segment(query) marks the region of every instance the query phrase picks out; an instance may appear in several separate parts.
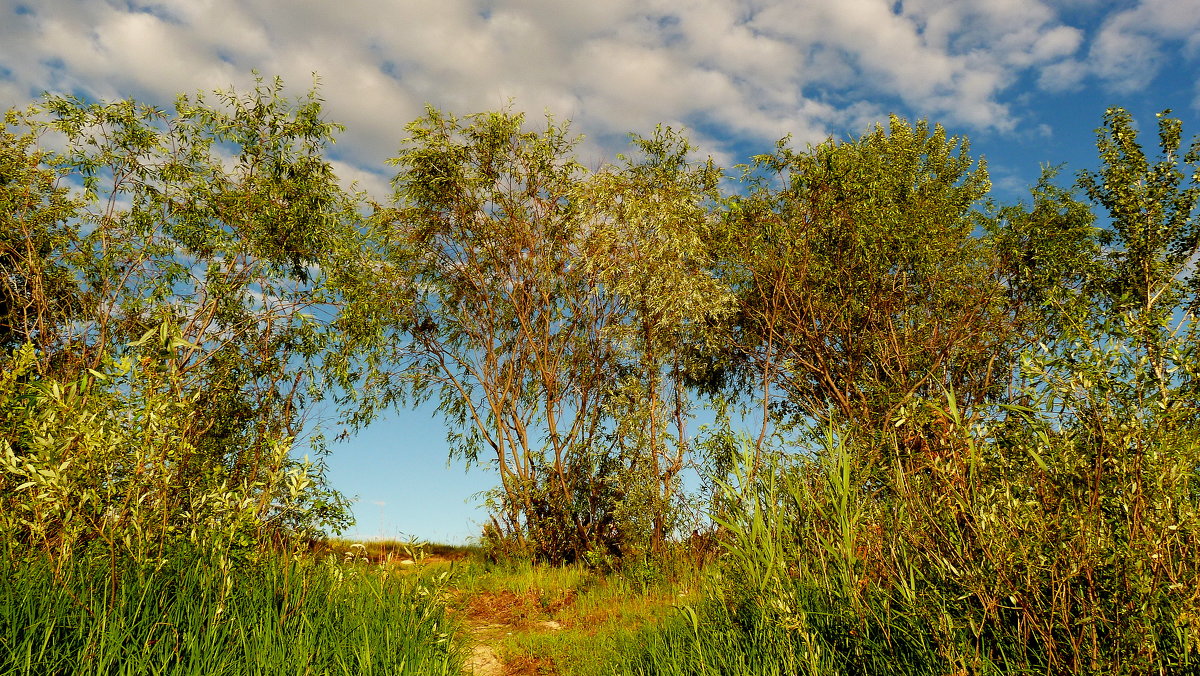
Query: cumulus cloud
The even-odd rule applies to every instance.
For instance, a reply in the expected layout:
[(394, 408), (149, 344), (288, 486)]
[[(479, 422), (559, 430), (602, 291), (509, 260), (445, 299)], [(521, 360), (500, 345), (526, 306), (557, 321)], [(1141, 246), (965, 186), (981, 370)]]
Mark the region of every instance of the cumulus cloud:
[[(1102, 17), (1082, 53), (1050, 64), (1040, 71), (1039, 85), (1050, 92), (1077, 91), (1091, 80), (1111, 93), (1126, 94), (1143, 91), (1165, 71), (1194, 72), (1200, 53), (1200, 0), (1141, 0), (1137, 3)], [(1200, 80), (1195, 83), (1195, 107), (1200, 108)], [(1099, 3), (1080, 0), (1073, 4), (1091, 8)]]
[(21, 104), (44, 89), (78, 92), (98, 99), (132, 95), (165, 105), (179, 92), (249, 84), (250, 70), (283, 77), (297, 93), (319, 74), (330, 117), (349, 127), (337, 148), (342, 173), (358, 168), (359, 185), (380, 186), (376, 168), (405, 138), (403, 126), (430, 104), (460, 113), (499, 108), (510, 102), (538, 117), (543, 111), (572, 120), (599, 156), (623, 143), (627, 132), (647, 133), (659, 122), (692, 127), (707, 151), (722, 155), (740, 141), (769, 142), (791, 132), (798, 142), (815, 142), (832, 132), (861, 131), (896, 108), (977, 130), (1010, 130), (1021, 123), (1008, 93), (1019, 79), (1029, 77), (1051, 91), (1068, 90), (1093, 73), (1116, 87), (1130, 87), (1165, 62), (1161, 39), (1183, 41), (1195, 51), (1200, 29), (1200, 0), (1148, 0), (1107, 18), (1088, 46), (1085, 31), (1065, 23), (1048, 0), (808, 0), (613, 0), (602, 3), (564, 3), (559, 0), (342, 0), (147, 0), (143, 3), (87, 0), (0, 1), (0, 104)]
[[(1184, 48), (1182, 56), (1194, 59), (1200, 44), (1200, 0), (1143, 0), (1133, 8), (1114, 14), (1106, 20), (1091, 46), (1089, 57), (1093, 72), (1116, 91), (1126, 93), (1138, 90), (1155, 77), (1168, 61), (1168, 49), (1175, 43), (1182, 43)], [(1171, 49), (1169, 53), (1178, 55), (1177, 50)]]

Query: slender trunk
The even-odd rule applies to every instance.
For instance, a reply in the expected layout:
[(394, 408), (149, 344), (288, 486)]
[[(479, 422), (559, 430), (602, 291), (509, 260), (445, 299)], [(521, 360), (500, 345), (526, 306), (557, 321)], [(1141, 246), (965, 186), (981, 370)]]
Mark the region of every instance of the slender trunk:
[(643, 349), (643, 369), (646, 375), (647, 398), (648, 403), (649, 450), (650, 469), (655, 482), (653, 506), (651, 550), (656, 553), (660, 551), (664, 535), (663, 507), (661, 503), (661, 472), (659, 434), (659, 395), (660, 379), (653, 344), (654, 332), (653, 321), (643, 313), (642, 331)]

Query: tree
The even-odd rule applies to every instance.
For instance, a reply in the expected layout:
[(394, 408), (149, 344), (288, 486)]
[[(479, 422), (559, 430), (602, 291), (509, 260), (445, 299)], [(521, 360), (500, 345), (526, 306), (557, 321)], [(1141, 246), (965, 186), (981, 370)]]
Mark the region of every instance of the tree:
[(469, 462), (493, 462), (502, 486), (493, 497), (494, 519), (491, 533), (552, 561), (580, 560), (590, 552), (619, 548), (623, 528), (614, 514), (621, 496), (609, 479), (613, 469), (602, 411), (613, 354), (605, 331), (619, 319), (620, 306), (599, 292), (600, 276), (583, 264), (588, 226), (574, 199), (584, 170), (569, 156), (575, 142), (551, 119), (542, 133), (524, 130), (524, 116), (506, 112), (484, 113), (460, 120), (430, 108), (425, 116), (407, 126), (410, 136), (397, 159), (396, 206), (379, 212), (373, 237), (382, 256), (379, 266), (382, 296), (361, 296), (365, 314), (391, 317), (385, 338), (384, 372), (374, 399), (380, 402), (433, 399), (448, 425), (451, 454)]
[[(1195, 257), (1200, 248), (1200, 223), (1195, 214), (1200, 195), (1200, 139), (1195, 140), (1182, 156), (1182, 123), (1165, 112), (1158, 114), (1158, 133), (1161, 158), (1152, 164), (1140, 145), (1131, 115), (1122, 108), (1111, 108), (1105, 112), (1104, 127), (1097, 131), (1097, 145), (1103, 168), (1097, 172), (1081, 172), (1078, 185), (1109, 213), (1108, 227), (1101, 233), (1100, 242), (1106, 249), (1103, 278), (1096, 280), (1094, 297), (1098, 308), (1103, 308), (1112, 319), (1123, 317), (1148, 362), (1159, 393), (1165, 396), (1172, 387), (1170, 357), (1165, 350), (1170, 323), (1181, 309), (1194, 313), (1200, 306), (1200, 276), (1194, 271)], [(1190, 176), (1185, 175), (1181, 162), (1192, 170)]]
[(793, 421), (837, 419), (863, 430), (883, 431), (902, 418), (902, 408), (917, 397), (937, 397), (952, 389), (968, 407), (986, 401), (1005, 383), (1010, 332), (1005, 320), (1004, 293), (987, 246), (973, 234), (986, 219), (979, 206), (989, 187), (986, 169), (967, 156), (968, 143), (922, 121), (914, 125), (894, 116), (886, 129), (880, 125), (859, 139), (841, 143), (831, 140), (803, 152), (792, 150), (783, 139), (774, 154), (757, 157), (748, 174), (748, 195), (732, 200), (723, 274), (739, 292), (739, 315), (733, 339), (746, 367), (758, 374), (756, 387), (766, 410)]
[[(339, 187), (324, 151), (337, 127), (322, 120), (321, 103), (314, 91), (294, 103), (284, 99), (280, 80), (246, 94), (219, 91), (214, 105), (200, 95), (180, 97), (171, 113), (130, 101), (88, 103), (69, 97), (49, 97), (29, 114), (7, 118), (26, 132), (6, 135), (5, 159), (26, 167), (2, 188), (7, 197), (16, 184), (20, 201), (4, 232), (31, 232), (39, 246), (3, 252), (14, 263), (6, 297), (19, 312), (8, 312), (5, 340), (12, 344), (30, 342), (37, 350), (36, 372), (65, 382), (102, 367), (157, 331), (176, 336), (185, 348), (164, 352), (176, 397), (199, 396), (206, 404), (191, 412), (189, 443), (197, 450), (178, 466), (183, 491), (211, 471), (253, 484), (293, 460), (276, 452), (280, 441), (303, 434), (306, 402), (322, 395), (315, 385), (323, 356), (337, 347), (330, 328), (338, 300), (326, 279), (355, 260), (357, 203)], [(345, 520), (342, 498), (314, 483), (315, 513), (336, 526)], [(32, 140), (49, 133), (60, 135), (62, 151), (35, 150)], [(68, 185), (80, 195), (69, 203), (62, 192)]]
[[(79, 200), (71, 198), (67, 187), (60, 184), (61, 173), (44, 164), (48, 153), (37, 148), (38, 132), (28, 128), (22, 115), (13, 109), (6, 113), (4, 130), (0, 134), (0, 240), (0, 269), (5, 271), (0, 277), (0, 351), (9, 352), (31, 337), (36, 337), (43, 350), (58, 354), (62, 348), (61, 333), (69, 323), (82, 312), (79, 285), (72, 272), (60, 258), (71, 237), (70, 223), (78, 217)], [(22, 134), (10, 131), (26, 126)]]
[(1058, 168), (1046, 168), (1031, 192), (1031, 203), (1006, 206), (998, 211), (997, 218), (986, 223), (987, 241), (997, 259), (999, 277), (1007, 291), (1007, 302), (1014, 328), (1021, 334), (1023, 344), (1032, 345), (1060, 331), (1062, 317), (1054, 308), (1068, 296), (1082, 294), (1095, 272), (1100, 253), (1095, 217), (1090, 207), (1078, 197), (1076, 191), (1055, 185)]
[(634, 137), (633, 144), (639, 154), (619, 166), (605, 167), (593, 176), (586, 191), (589, 216), (588, 263), (601, 277), (604, 292), (623, 308), (622, 322), (611, 325), (607, 336), (619, 350), (618, 389), (610, 400), (618, 443), (623, 447), (630, 491), (647, 491), (636, 503), (650, 516), (650, 543), (657, 551), (673, 529), (672, 516), (677, 506), (679, 475), (691, 457), (687, 428), (692, 406), (689, 385), (701, 378), (707, 354), (716, 350), (713, 328), (731, 308), (732, 298), (727, 288), (711, 274), (712, 240), (718, 223), (713, 216), (721, 173), (710, 160), (694, 165), (687, 156), (695, 149), (680, 132), (660, 126), (651, 137)]

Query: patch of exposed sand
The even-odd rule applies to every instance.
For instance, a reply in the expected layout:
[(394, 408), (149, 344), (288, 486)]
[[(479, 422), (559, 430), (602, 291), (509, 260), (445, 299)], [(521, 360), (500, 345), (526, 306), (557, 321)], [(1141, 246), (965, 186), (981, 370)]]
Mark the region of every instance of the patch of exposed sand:
[(500, 661), (492, 648), (484, 644), (476, 644), (465, 664), (466, 671), (474, 676), (502, 676), (505, 672), (504, 664)]

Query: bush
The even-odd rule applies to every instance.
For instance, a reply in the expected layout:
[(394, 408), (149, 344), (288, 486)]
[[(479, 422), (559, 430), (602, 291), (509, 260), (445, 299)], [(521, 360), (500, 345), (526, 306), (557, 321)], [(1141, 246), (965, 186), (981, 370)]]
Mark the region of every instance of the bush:
[[(163, 561), (187, 551), (249, 556), (275, 536), (298, 536), (321, 527), (329, 502), (310, 464), (292, 459), (289, 439), (276, 439), (269, 464), (252, 467), (229, 466), (226, 456), (210, 457), (192, 444), (198, 433), (193, 412), (204, 404), (196, 393), (183, 392), (171, 362), (136, 352), (66, 382), (35, 377), (33, 349), (29, 345), (14, 352), (0, 371), (0, 545), (37, 550), (61, 561), (96, 550), (138, 562)], [(164, 331), (168, 348), (172, 338)]]

